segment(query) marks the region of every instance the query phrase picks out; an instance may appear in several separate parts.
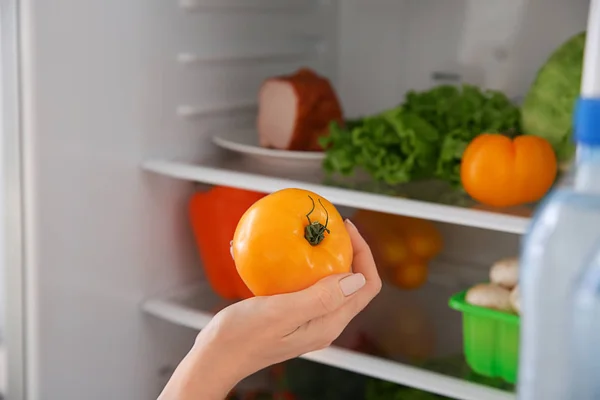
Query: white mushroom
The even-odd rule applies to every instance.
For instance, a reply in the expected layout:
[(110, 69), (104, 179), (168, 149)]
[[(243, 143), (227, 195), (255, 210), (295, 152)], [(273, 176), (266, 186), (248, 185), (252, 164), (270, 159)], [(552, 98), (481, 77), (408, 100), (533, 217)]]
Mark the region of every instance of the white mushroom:
[(467, 291), (466, 298), (467, 303), (487, 308), (503, 311), (512, 311), (510, 300), (510, 291), (507, 289), (498, 285), (492, 284), (478, 284)]
[(495, 284), (499, 285), (508, 289), (512, 289), (518, 284), (519, 272), (519, 265), (517, 257), (512, 257), (499, 260), (491, 267), (490, 274), (490, 281)]
[(512, 308), (517, 314), (521, 314), (520, 305), (520, 294), (519, 287), (518, 285), (511, 291), (510, 296), (510, 301)]

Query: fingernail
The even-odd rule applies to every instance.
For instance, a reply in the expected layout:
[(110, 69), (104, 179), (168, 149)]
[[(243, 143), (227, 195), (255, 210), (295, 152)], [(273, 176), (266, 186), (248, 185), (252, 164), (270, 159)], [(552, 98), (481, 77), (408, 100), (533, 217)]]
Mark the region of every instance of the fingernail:
[(355, 228), (353, 229), (357, 229), (356, 227), (350, 219), (347, 219), (346, 218), (345, 223), (351, 227)]
[(230, 241), (230, 254), (233, 260), (233, 257), (234, 259), (232, 244), (233, 246), (233, 241)]
[(356, 292), (364, 286), (366, 282), (365, 277), (360, 273), (356, 273), (351, 275), (340, 280), (339, 284), (342, 291), (345, 296), (349, 296)]

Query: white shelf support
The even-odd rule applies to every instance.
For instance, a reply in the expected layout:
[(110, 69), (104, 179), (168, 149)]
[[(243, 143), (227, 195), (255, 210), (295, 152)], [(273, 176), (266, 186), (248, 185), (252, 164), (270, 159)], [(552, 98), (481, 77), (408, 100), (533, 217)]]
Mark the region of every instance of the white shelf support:
[(600, 0), (591, 0), (588, 21), (585, 50), (583, 73), (581, 92), (581, 97), (594, 98), (600, 98)]
[(307, 12), (315, 9), (322, 4), (313, 0), (297, 0), (291, 1), (273, 0), (251, 1), (246, 0), (242, 1), (208, 0), (179, 0), (179, 6), (183, 9), (189, 11), (217, 11), (240, 12), (284, 12), (289, 13), (296, 12)]
[(313, 51), (304, 51), (300, 50), (296, 51), (267, 52), (263, 53), (250, 53), (228, 54), (206, 55), (202, 55), (191, 53), (181, 53), (177, 55), (177, 61), (183, 65), (206, 64), (242, 63), (255, 62), (266, 62), (295, 61), (306, 60), (312, 58), (317, 57), (319, 52), (318, 48)]
[(256, 101), (247, 101), (245, 102), (209, 105), (198, 106), (184, 105), (177, 107), (177, 114), (181, 117), (197, 117), (231, 113), (242, 112), (252, 112), (257, 110), (258, 105)]

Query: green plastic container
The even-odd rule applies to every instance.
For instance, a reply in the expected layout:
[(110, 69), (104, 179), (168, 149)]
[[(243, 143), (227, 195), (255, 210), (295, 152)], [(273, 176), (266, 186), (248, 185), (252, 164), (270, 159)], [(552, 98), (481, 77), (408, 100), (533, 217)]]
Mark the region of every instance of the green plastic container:
[(520, 319), (517, 315), (468, 304), (465, 300), (466, 290), (451, 296), (448, 306), (463, 313), (463, 337), (465, 358), (468, 364), (476, 373), (493, 378), (499, 377), (510, 383), (516, 383), (518, 372), (519, 335)]

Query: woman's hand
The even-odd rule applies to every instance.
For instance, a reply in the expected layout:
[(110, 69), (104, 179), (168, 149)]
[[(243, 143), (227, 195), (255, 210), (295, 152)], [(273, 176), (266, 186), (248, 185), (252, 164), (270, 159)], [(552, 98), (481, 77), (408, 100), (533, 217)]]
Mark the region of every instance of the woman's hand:
[(177, 369), (159, 399), (179, 400), (190, 399), (222, 400), (240, 380), (266, 367), (328, 346), (338, 337), (348, 324), (381, 290), (381, 282), (369, 247), (352, 223), (346, 220), (346, 226), (351, 238), (354, 251), (353, 274), (328, 276), (306, 290), (293, 293), (266, 297), (255, 297), (232, 305), (219, 312), (198, 336), (194, 347)]

